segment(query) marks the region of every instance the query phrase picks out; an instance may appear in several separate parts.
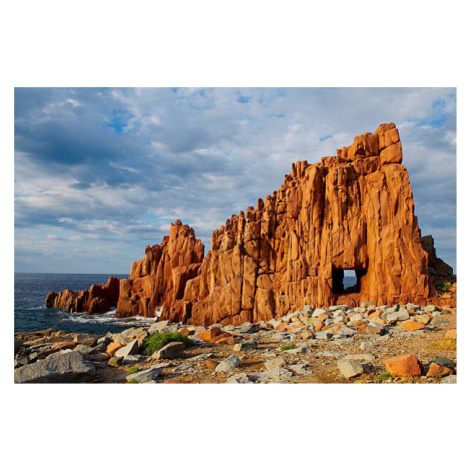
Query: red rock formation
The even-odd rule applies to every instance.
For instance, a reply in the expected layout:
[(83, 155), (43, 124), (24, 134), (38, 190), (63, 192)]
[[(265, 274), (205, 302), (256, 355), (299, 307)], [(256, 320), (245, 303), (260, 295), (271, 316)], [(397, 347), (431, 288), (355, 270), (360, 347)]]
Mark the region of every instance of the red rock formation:
[(67, 289), (58, 294), (54, 292), (49, 292), (46, 298), (46, 307), (51, 308), (66, 308), (70, 312), (104, 313), (108, 311), (111, 306), (115, 306), (119, 297), (119, 281), (115, 276), (111, 276), (106, 284), (93, 285), (88, 289), (83, 291), (77, 292)]
[(434, 240), (431, 235), (427, 235), (420, 238), (420, 241), (422, 245), (424, 250), (428, 253), (429, 257), (428, 267), (429, 273), (432, 277), (435, 282), (440, 281), (450, 281), (451, 283), (455, 282), (456, 277), (453, 273), (453, 268), (443, 261), (442, 259), (438, 258), (436, 252), (434, 244)]
[[(160, 245), (146, 248), (145, 257), (132, 265), (130, 279), (121, 280), (117, 316), (141, 315), (195, 324), (238, 324), (271, 319), (302, 308), (307, 304), (316, 307), (338, 304), (356, 305), (368, 299), (378, 305), (411, 302), (423, 305), (435, 292), (428, 270), (428, 255), (422, 247), (408, 173), (402, 163), (402, 147), (395, 124), (381, 124), (375, 132), (356, 136), (352, 145), (337, 151), (337, 157), (325, 157), (318, 163), (310, 165), (306, 161), (296, 162), (280, 189), (238, 215), (234, 215), (212, 234), (211, 249), (204, 259), (204, 245), (195, 238), (193, 230), (178, 220)], [(359, 281), (356, 293), (345, 291), (342, 282), (345, 268), (355, 270)]]
[[(129, 279), (121, 280), (119, 300), (117, 306), (117, 315), (122, 317), (139, 315), (151, 317), (158, 315), (158, 309), (164, 307), (168, 308), (183, 298), (185, 287), (189, 281), (198, 275), (204, 255), (204, 246), (200, 240), (195, 238), (193, 229), (177, 220), (170, 228), (170, 235), (165, 237), (160, 245), (147, 246), (144, 258), (132, 264)], [(187, 314), (184, 308), (180, 311), (182, 318)]]

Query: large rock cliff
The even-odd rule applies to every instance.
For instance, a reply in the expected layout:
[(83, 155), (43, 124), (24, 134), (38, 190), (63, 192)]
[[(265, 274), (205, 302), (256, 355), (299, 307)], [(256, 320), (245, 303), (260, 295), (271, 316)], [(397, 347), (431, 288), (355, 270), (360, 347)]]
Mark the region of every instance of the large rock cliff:
[[(238, 324), (270, 319), (301, 308), (306, 304), (316, 307), (338, 304), (356, 305), (368, 299), (378, 305), (411, 302), (422, 304), (436, 293), (428, 273), (428, 255), (422, 247), (408, 172), (402, 164), (402, 145), (395, 124), (381, 124), (375, 132), (356, 136), (352, 145), (337, 151), (337, 156), (321, 158), (321, 162), (310, 165), (305, 161), (295, 163), (280, 189), (238, 215), (234, 215), (212, 234), (211, 249), (204, 259), (204, 247), (192, 229), (178, 221), (171, 226), (170, 233), (161, 244), (146, 248), (145, 257), (132, 265), (130, 278), (120, 282), (117, 316), (141, 315), (195, 324)], [(354, 270), (358, 281), (355, 289), (344, 289), (343, 282), (344, 270)]]

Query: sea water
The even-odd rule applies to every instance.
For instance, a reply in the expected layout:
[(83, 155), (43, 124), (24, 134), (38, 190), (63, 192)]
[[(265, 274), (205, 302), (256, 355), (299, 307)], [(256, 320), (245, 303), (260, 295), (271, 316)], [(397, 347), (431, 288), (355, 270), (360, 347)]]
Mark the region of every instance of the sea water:
[[(154, 322), (154, 318), (137, 317), (130, 319), (120, 319), (114, 317), (115, 309), (103, 314), (69, 313), (64, 309), (48, 309), (45, 305), (46, 295), (51, 291), (60, 292), (67, 288), (76, 291), (87, 289), (93, 284), (99, 284), (106, 283), (112, 274), (37, 274), (15, 273), (14, 318), (14, 324), (15, 332), (38, 331), (51, 328), (73, 332), (89, 333), (104, 335), (108, 332), (115, 333), (134, 326), (148, 325)], [(119, 279), (127, 278), (128, 275), (113, 274)]]

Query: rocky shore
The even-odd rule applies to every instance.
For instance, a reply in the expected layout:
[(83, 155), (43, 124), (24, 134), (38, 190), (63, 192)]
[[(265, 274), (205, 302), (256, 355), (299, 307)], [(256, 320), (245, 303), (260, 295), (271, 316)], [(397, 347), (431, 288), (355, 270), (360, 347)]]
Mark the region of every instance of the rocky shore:
[(429, 305), (422, 307), (412, 304), (376, 307), (369, 302), (363, 302), (360, 307), (350, 308), (341, 304), (323, 309), (314, 309), (307, 305), (303, 309), (269, 321), (252, 324), (200, 327), (159, 321), (146, 328), (131, 328), (117, 334), (109, 333), (104, 337), (88, 334), (78, 334), (50, 329), (41, 332), (15, 334), (15, 383), (56, 383), (77, 382), (102, 383), (389, 383), (456, 383), (456, 308)]

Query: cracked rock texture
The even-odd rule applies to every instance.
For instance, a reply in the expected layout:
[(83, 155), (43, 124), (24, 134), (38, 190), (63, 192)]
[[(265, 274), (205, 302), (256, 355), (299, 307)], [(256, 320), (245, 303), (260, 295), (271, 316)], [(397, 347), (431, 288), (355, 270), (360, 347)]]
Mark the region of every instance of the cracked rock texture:
[[(422, 247), (408, 172), (402, 162), (402, 147), (398, 131), (393, 123), (380, 125), (375, 132), (356, 136), (352, 145), (339, 149), (335, 157), (324, 157), (314, 165), (302, 160), (293, 165), (280, 189), (238, 215), (234, 215), (212, 234), (211, 249), (204, 258), (204, 245), (195, 236), (193, 229), (177, 220), (161, 244), (146, 248), (144, 258), (133, 263), (129, 279), (120, 280), (116, 315), (124, 317), (140, 315), (197, 325), (254, 323), (280, 317), (309, 305), (314, 308), (334, 304), (353, 306), (369, 301), (377, 305), (413, 302), (421, 306), (435, 296), (435, 305), (440, 303), (428, 271), (428, 254)], [(359, 280), (357, 292), (347, 292), (342, 283), (345, 268), (355, 270)], [(71, 291), (63, 291), (53, 299), (53, 306), (66, 306)], [(89, 303), (73, 300), (75, 311), (86, 311)]]

